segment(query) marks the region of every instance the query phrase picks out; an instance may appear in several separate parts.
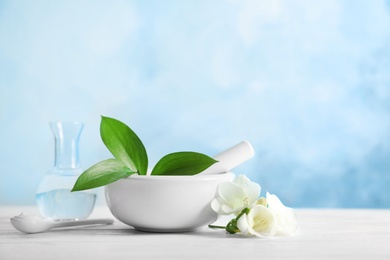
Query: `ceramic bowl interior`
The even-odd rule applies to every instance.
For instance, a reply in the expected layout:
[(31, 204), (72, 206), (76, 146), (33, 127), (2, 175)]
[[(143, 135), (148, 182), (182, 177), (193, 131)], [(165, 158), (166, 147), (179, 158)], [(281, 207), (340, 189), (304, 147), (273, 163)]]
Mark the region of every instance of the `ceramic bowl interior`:
[(105, 191), (106, 201), (113, 215), (122, 222), (133, 227), (137, 230), (155, 232), (176, 232), (191, 231), (210, 224), (216, 220), (217, 214), (211, 209), (210, 204), (216, 193), (218, 184), (227, 181), (231, 181), (234, 176), (231, 172), (212, 175), (176, 176), (147, 176), (133, 175), (110, 184), (106, 186)]

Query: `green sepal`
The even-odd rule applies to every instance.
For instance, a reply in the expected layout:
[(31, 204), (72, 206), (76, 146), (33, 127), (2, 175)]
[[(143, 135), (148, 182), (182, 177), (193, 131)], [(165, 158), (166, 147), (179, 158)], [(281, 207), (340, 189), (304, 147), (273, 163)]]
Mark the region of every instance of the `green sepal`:
[(250, 208), (244, 208), (237, 217), (231, 220), (227, 225), (225, 229), (225, 230), (231, 234), (234, 234), (241, 231), (239, 229), (237, 226), (237, 222), (242, 215), (244, 214), (248, 214), (250, 212)]

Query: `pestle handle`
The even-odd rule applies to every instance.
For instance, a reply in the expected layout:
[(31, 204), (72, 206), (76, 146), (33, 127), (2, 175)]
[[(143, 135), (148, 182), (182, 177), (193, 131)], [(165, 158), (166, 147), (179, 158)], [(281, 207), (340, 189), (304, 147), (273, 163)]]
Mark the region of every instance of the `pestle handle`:
[(234, 168), (253, 157), (254, 153), (253, 148), (250, 143), (246, 141), (242, 141), (234, 146), (212, 157), (219, 162), (214, 164), (199, 174), (216, 174), (226, 172)]

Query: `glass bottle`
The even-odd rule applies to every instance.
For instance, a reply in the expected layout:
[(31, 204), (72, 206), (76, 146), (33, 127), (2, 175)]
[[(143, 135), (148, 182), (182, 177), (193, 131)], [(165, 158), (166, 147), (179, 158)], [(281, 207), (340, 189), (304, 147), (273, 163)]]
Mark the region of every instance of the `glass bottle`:
[(50, 126), (54, 135), (55, 141), (55, 159), (54, 166), (44, 177), (41, 181), (36, 196), (37, 204), (42, 216), (48, 219), (58, 221), (86, 219), (91, 213), (94, 207), (96, 198), (96, 193), (92, 190), (70, 192), (82, 171), (79, 164), (79, 140), (83, 127), (83, 123), (79, 122), (51, 122)]

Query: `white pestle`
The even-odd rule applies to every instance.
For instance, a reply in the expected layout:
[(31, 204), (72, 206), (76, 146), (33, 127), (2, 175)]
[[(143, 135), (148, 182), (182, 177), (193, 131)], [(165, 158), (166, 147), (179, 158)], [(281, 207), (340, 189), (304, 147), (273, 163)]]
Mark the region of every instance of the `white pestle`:
[(100, 224), (107, 225), (115, 223), (112, 219), (91, 219), (85, 220), (63, 221), (52, 221), (46, 220), (40, 216), (34, 215), (26, 215), (22, 213), (21, 214), (10, 219), (11, 223), (16, 229), (25, 233), (29, 233), (29, 234), (42, 232), (47, 231), (53, 228), (69, 227), (73, 226), (77, 226), (94, 225)]
[(247, 141), (242, 141), (234, 146), (212, 157), (219, 162), (214, 164), (208, 168), (205, 171), (198, 173), (202, 175), (207, 174), (214, 174), (223, 173), (228, 171), (236, 167), (254, 156), (254, 151), (252, 145)]

